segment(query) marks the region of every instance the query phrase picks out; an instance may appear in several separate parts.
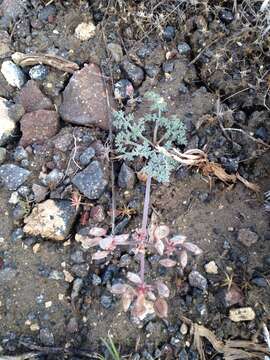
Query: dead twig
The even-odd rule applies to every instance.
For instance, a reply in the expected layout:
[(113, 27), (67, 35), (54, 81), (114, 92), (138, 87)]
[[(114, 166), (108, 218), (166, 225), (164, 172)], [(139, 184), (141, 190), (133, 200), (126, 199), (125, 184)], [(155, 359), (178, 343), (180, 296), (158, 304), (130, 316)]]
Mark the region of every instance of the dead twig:
[(47, 54), (25, 54), (17, 52), (18, 53), (13, 54), (12, 57), (13, 61), (20, 66), (24, 67), (26, 66), (30, 66), (38, 64), (43, 64), (48, 65), (62, 71), (70, 73), (74, 73), (74, 71), (79, 70), (79, 65), (75, 63), (65, 59), (59, 56)]

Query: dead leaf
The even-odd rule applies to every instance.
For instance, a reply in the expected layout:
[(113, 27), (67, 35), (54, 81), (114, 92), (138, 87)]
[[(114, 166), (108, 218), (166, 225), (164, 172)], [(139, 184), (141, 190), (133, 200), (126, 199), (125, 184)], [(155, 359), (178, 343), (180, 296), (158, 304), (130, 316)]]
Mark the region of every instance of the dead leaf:
[(199, 255), (203, 252), (202, 251), (198, 246), (194, 244), (189, 242), (184, 242), (182, 246), (187, 250), (191, 252), (195, 255)]
[(154, 309), (157, 316), (161, 318), (166, 318), (168, 315), (168, 305), (166, 301), (162, 298), (158, 298), (154, 303)]
[(170, 268), (170, 267), (174, 267), (176, 265), (176, 261), (172, 260), (168, 258), (164, 258), (166, 259), (161, 259), (159, 262), (162, 266)]
[(161, 297), (165, 297), (165, 298), (169, 297), (170, 293), (170, 291), (168, 287), (164, 283), (160, 281), (156, 281), (156, 285), (158, 292)]
[(98, 251), (92, 255), (92, 259), (95, 260), (100, 260), (106, 258), (109, 254), (111, 252), (107, 251)]
[(128, 280), (138, 285), (141, 284), (141, 280), (140, 276), (134, 273), (130, 272), (128, 272), (127, 275)]
[(106, 235), (107, 231), (106, 229), (97, 227), (94, 227), (90, 229), (89, 233), (92, 237), (93, 236), (101, 237)]
[(187, 252), (184, 250), (182, 250), (179, 254), (180, 259), (180, 263), (183, 269), (187, 266), (188, 258)]

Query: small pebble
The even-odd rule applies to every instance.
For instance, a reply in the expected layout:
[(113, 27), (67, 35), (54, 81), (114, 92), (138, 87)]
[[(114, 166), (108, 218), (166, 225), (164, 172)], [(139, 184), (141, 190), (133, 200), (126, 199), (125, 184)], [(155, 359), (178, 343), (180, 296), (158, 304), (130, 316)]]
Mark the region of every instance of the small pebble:
[(54, 336), (52, 332), (47, 328), (43, 328), (40, 330), (39, 337), (39, 338), (42, 344), (46, 346), (53, 346), (54, 344)]
[(125, 79), (122, 79), (115, 83), (114, 88), (114, 95), (117, 100), (127, 100), (133, 97), (134, 93), (134, 89), (132, 84), (129, 80)]
[(41, 81), (45, 80), (48, 75), (48, 68), (45, 66), (41, 64), (39, 65), (34, 66), (30, 69), (29, 74), (30, 78), (34, 80), (37, 80)]
[(7, 152), (5, 148), (1, 147), (0, 148), (0, 164), (4, 163), (6, 159), (6, 156)]
[(215, 262), (216, 261), (210, 261), (209, 263), (205, 264), (204, 269), (205, 267), (205, 271), (209, 274), (218, 274), (218, 268)]
[(167, 25), (163, 31), (163, 37), (166, 42), (168, 42), (172, 41), (175, 37), (175, 28), (172, 26), (168, 25), (168, 27)]
[(86, 41), (95, 36), (96, 27), (93, 23), (89, 22), (89, 23), (82, 22), (76, 27), (75, 32), (75, 36), (82, 41)]
[(31, 324), (30, 326), (30, 330), (34, 332), (34, 331), (38, 331), (40, 328), (38, 324), (36, 322), (35, 324)]
[(11, 61), (7, 60), (2, 63), (1, 71), (3, 75), (10, 86), (11, 85), (12, 87), (16, 87), (20, 89), (24, 84), (26, 82), (26, 78), (24, 73), (21, 69), (21, 68)]
[(222, 9), (219, 13), (219, 17), (222, 22), (226, 24), (228, 24), (234, 20), (234, 16), (232, 12), (231, 11), (226, 9)]
[(247, 247), (250, 247), (258, 241), (258, 235), (254, 232), (247, 228), (243, 228), (239, 230), (238, 235), (238, 241)]
[(188, 326), (184, 323), (183, 322), (180, 328), (180, 331), (182, 335), (186, 335), (188, 332)]
[(92, 276), (92, 284), (95, 286), (97, 286), (101, 284), (102, 280), (98, 275), (94, 274)]
[(178, 44), (177, 49), (180, 55), (186, 55), (190, 53), (191, 51), (191, 47), (185, 42)]
[(102, 295), (101, 297), (101, 301), (100, 299), (101, 304), (104, 308), (109, 309), (112, 305), (112, 295), (110, 294), (108, 295)]
[(207, 288), (207, 282), (206, 278), (197, 271), (193, 270), (189, 275), (188, 277), (189, 283), (191, 286), (199, 289), (205, 291)]
[(80, 156), (79, 160), (81, 165), (83, 166), (87, 166), (93, 158), (95, 156), (95, 152), (94, 148), (90, 147), (86, 149)]
[(28, 158), (28, 154), (26, 150), (21, 146), (17, 146), (15, 149), (14, 154), (13, 152), (13, 157), (15, 161), (19, 162), (23, 160), (23, 159), (27, 159)]
[(24, 235), (24, 231), (20, 228), (18, 228), (12, 232), (11, 236), (11, 240), (15, 242), (23, 239)]
[(232, 309), (230, 310), (229, 315), (230, 320), (234, 322), (250, 321), (255, 319), (255, 314), (254, 310), (250, 307), (242, 307), (244, 308)]

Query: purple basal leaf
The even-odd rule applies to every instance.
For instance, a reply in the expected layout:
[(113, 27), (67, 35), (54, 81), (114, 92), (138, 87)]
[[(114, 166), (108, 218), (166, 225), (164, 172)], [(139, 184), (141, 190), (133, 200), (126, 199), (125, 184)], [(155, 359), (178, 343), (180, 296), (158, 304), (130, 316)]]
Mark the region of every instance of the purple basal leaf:
[(117, 245), (124, 245), (128, 244), (129, 234), (120, 234), (122, 235), (118, 235), (114, 236), (114, 240)]
[(100, 260), (106, 258), (109, 254), (111, 252), (107, 251), (98, 251), (92, 255), (92, 259), (95, 260)]
[(154, 231), (154, 236), (156, 240), (160, 240), (165, 238), (169, 235), (170, 231), (169, 227), (165, 225), (160, 225), (159, 227), (158, 225)]
[(159, 298), (155, 301), (154, 305), (154, 309), (157, 316), (161, 318), (166, 318), (168, 315), (168, 305), (166, 301), (163, 298)]
[(94, 227), (90, 229), (89, 233), (91, 236), (95, 236), (99, 237), (104, 236), (106, 235), (107, 231), (106, 229), (97, 227)]
[(183, 269), (187, 266), (188, 258), (187, 252), (185, 250), (181, 250), (183, 251), (180, 251), (179, 255), (180, 261), (180, 263)]
[(195, 255), (199, 255), (203, 252), (202, 251), (198, 246), (194, 244), (189, 242), (185, 242), (182, 246), (187, 250), (191, 252)]
[(124, 311), (126, 312), (129, 308), (135, 296), (135, 293), (133, 289), (131, 288), (129, 289), (128, 289), (123, 293), (122, 298), (122, 302)]
[(183, 244), (185, 242), (186, 238), (186, 236), (181, 235), (177, 235), (173, 237), (170, 239), (170, 243), (171, 242), (175, 245), (179, 244)]
[(112, 236), (107, 236), (109, 237), (102, 238), (99, 243), (99, 245), (102, 249), (107, 250), (111, 249), (113, 248), (113, 244), (114, 240)]
[(152, 291), (148, 291), (147, 294), (146, 293), (148, 299), (152, 301), (155, 301), (156, 300), (156, 296), (155, 295)]
[(127, 275), (128, 280), (136, 284), (137, 285), (141, 284), (141, 280), (140, 276), (134, 273), (130, 272), (128, 272)]
[(158, 240), (156, 241), (154, 246), (156, 250), (157, 250), (160, 255), (163, 255), (164, 251), (164, 244), (162, 240)]
[(163, 282), (159, 281), (156, 282), (156, 287), (160, 296), (165, 298), (169, 297), (170, 293), (170, 291), (168, 287)]
[(122, 294), (126, 291), (127, 287), (126, 284), (119, 283), (117, 284), (112, 285), (111, 289), (110, 291), (114, 294), (118, 295)]
[(159, 262), (161, 265), (168, 268), (173, 267), (177, 264), (176, 261), (172, 260), (169, 258), (164, 258), (166, 259), (161, 259)]
[(145, 313), (146, 309), (145, 302), (145, 298), (143, 294), (139, 294), (135, 302), (134, 306), (132, 310), (132, 315), (135, 317), (142, 318)]

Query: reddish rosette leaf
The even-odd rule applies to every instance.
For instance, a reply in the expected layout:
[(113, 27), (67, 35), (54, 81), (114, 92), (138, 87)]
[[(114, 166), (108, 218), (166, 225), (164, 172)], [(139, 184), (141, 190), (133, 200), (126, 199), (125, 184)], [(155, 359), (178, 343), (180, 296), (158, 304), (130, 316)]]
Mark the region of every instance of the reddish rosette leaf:
[(139, 318), (143, 318), (146, 312), (145, 298), (143, 294), (140, 294), (137, 298), (135, 302), (134, 306), (132, 310), (132, 316)]
[(161, 265), (168, 268), (173, 267), (177, 264), (176, 261), (173, 260), (168, 258), (164, 258), (166, 259), (161, 259), (159, 262)]
[(158, 291), (159, 295), (159, 296), (167, 298), (168, 296), (169, 298), (170, 292), (170, 291), (168, 287), (163, 282), (159, 281), (156, 282), (156, 287)]
[(96, 237), (92, 238), (85, 236), (79, 235), (81, 234), (76, 234), (75, 236), (75, 240), (81, 242), (83, 248), (88, 248), (86, 249), (93, 247), (98, 246), (102, 238), (100, 237)]
[(140, 276), (134, 273), (130, 272), (128, 272), (127, 275), (128, 280), (136, 284), (137, 285), (141, 284), (141, 280)]
[(102, 249), (107, 250), (113, 250), (115, 248), (114, 239), (112, 236), (107, 236), (109, 237), (102, 238), (99, 243), (99, 245)]
[(131, 304), (135, 297), (135, 291), (131, 287), (127, 287), (125, 291), (122, 296), (122, 303), (124, 311), (125, 313), (128, 310)]
[(161, 318), (166, 318), (168, 315), (168, 305), (166, 301), (162, 298), (158, 298), (154, 303), (154, 309), (157, 316)]
[(199, 255), (203, 252), (202, 251), (198, 246), (194, 244), (189, 242), (185, 242), (183, 245), (183, 247), (187, 250), (191, 252), (195, 255)]
[(114, 236), (115, 243), (118, 245), (126, 245), (128, 243), (129, 235), (130, 234), (121, 234), (123, 235), (118, 235)]
[(127, 288), (126, 284), (123, 284), (120, 283), (112, 285), (111, 289), (110, 291), (114, 294), (118, 295), (122, 295), (126, 290)]
[(188, 258), (187, 252), (184, 250), (179, 253), (180, 263), (183, 269), (187, 266)]
[(186, 239), (186, 236), (181, 235), (177, 235), (173, 237), (170, 239), (170, 243), (171, 241), (174, 245), (178, 245), (179, 243), (179, 245), (184, 243)]
[(156, 296), (155, 295), (152, 291), (148, 291), (147, 294), (147, 298), (152, 301), (155, 301), (156, 300)]
[(92, 227), (94, 228), (90, 229), (89, 233), (91, 236), (95, 236), (99, 237), (104, 236), (106, 235), (107, 231), (106, 229), (97, 227)]
[(98, 251), (92, 255), (92, 259), (95, 260), (100, 260), (106, 258), (109, 254), (111, 252), (107, 251)]
[(157, 250), (160, 255), (163, 255), (164, 251), (164, 242), (163, 244), (162, 240), (158, 240), (156, 241), (154, 246), (156, 250)]
[(154, 236), (156, 240), (160, 240), (164, 239), (169, 235), (170, 231), (169, 227), (165, 225), (160, 225), (159, 227), (158, 225), (154, 231)]

